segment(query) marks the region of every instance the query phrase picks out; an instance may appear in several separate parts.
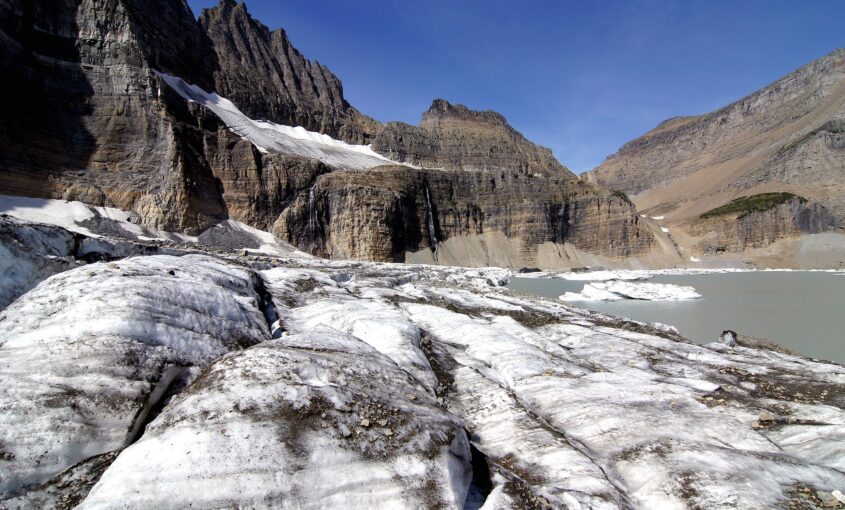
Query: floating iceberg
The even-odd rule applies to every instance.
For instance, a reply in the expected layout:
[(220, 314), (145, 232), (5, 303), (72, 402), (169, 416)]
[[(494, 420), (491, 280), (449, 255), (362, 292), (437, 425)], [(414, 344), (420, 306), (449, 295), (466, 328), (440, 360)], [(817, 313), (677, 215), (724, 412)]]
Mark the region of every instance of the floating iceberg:
[(608, 281), (606, 282), (595, 282), (586, 284), (580, 293), (567, 292), (559, 298), (564, 301), (614, 301), (626, 299), (646, 300), (655, 301), (696, 299), (701, 297), (694, 287), (669, 284), (646, 283), (623, 281)]

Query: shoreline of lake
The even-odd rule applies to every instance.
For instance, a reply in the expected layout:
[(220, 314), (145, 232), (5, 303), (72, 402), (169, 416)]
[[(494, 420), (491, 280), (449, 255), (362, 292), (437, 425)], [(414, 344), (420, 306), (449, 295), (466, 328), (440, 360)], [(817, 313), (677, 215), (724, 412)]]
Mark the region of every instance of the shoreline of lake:
[(721, 331), (731, 329), (745, 336), (765, 339), (805, 356), (845, 363), (845, 315), (841, 311), (845, 296), (845, 273), (837, 270), (743, 270), (687, 271), (682, 270), (614, 271), (588, 273), (565, 273), (552, 276), (514, 275), (506, 286), (516, 292), (556, 299), (567, 292), (579, 293), (590, 282), (613, 280), (636, 280), (694, 287), (703, 297), (699, 299), (664, 301), (652, 301), (628, 299), (616, 301), (572, 301), (570, 305), (603, 313), (646, 322), (657, 322), (676, 327), (682, 335), (697, 343), (705, 344), (716, 341)]

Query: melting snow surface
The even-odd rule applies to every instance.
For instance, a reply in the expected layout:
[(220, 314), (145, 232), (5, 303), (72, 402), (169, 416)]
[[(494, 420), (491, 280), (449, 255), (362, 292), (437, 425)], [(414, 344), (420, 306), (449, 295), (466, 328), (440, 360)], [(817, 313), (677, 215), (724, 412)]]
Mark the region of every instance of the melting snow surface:
[(42, 482), (84, 459), (121, 448), (138, 410), (167, 365), (200, 366), (227, 352), (269, 338), (268, 328), (260, 312), (249, 272), (203, 256), (160, 256), (131, 258), (114, 263), (93, 264), (51, 276), (0, 313), (0, 401), (4, 410), (0, 415), (0, 474), (0, 497)]
[(90, 206), (81, 202), (52, 199), (47, 199), (0, 195), (0, 212), (14, 217), (32, 222), (50, 224), (60, 226), (70, 231), (94, 237), (98, 235), (78, 224), (99, 216), (111, 220), (128, 223), (130, 214), (116, 208)]
[[(834, 498), (845, 488), (845, 401), (845, 367), (765, 350), (687, 343), (669, 328), (609, 317), (551, 301), (518, 296), (498, 286), (507, 279), (508, 271), (306, 259), (254, 257), (220, 253), (216, 255), (142, 256), (79, 267), (48, 278), (0, 312), (0, 496), (0, 506), (33, 508), (78, 502), (81, 508), (281, 507), (298, 508), (462, 508), (470, 487), (470, 444), (489, 468), (491, 491), (482, 508), (511, 509), (537, 507), (570, 509), (811, 507), (802, 493)], [(136, 423), (173, 368), (188, 370), (181, 386), (168, 393), (161, 410)], [(609, 281), (595, 288), (632, 295), (664, 294), (635, 281)]]
[[(149, 229), (130, 221), (131, 213), (116, 208), (92, 206), (78, 201), (72, 201), (0, 195), (0, 214), (5, 214), (24, 221), (59, 226), (67, 230), (93, 238), (100, 238), (98, 223), (107, 223), (121, 232), (122, 237), (142, 241), (169, 241), (179, 243), (197, 243), (202, 241), (203, 236), (190, 236), (183, 234)], [(281, 256), (311, 257), (289, 244), (278, 240), (271, 233), (260, 230), (235, 220), (229, 218), (208, 229), (204, 233), (221, 233), (226, 235), (230, 249), (241, 249), (258, 254)], [(88, 238), (85, 242), (90, 248), (82, 248), (96, 251), (97, 242)]]
[(309, 131), (301, 127), (293, 127), (260, 120), (253, 120), (240, 111), (231, 101), (212, 92), (207, 92), (195, 85), (189, 84), (180, 78), (161, 73), (157, 74), (183, 98), (200, 104), (212, 110), (229, 128), (233, 132), (252, 143), (263, 152), (274, 152), (316, 159), (332, 167), (351, 169), (365, 169), (385, 165), (401, 165), (378, 154), (367, 145), (353, 145), (334, 139), (327, 135)]

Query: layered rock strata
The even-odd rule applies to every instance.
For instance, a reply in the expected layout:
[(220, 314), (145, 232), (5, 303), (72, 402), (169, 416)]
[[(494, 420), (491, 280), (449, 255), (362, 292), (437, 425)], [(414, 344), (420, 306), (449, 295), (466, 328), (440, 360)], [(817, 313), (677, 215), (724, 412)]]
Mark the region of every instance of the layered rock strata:
[(742, 252), (750, 248), (763, 248), (781, 239), (803, 235), (824, 232), (836, 225), (836, 220), (825, 208), (817, 204), (809, 204), (798, 198), (789, 201), (766, 210), (701, 219), (689, 225), (689, 231), (697, 240), (696, 250), (701, 253), (711, 255), (727, 252)]
[[(703, 115), (670, 119), (643, 136), (629, 142), (597, 168), (586, 174), (587, 180), (598, 185), (626, 191), (641, 210), (665, 219), (672, 231), (678, 231), (683, 250), (700, 254), (716, 248), (738, 253), (749, 247), (764, 247), (783, 239), (795, 238), (808, 233), (841, 232), (845, 222), (845, 199), (841, 191), (845, 183), (845, 85), (845, 51), (840, 48), (750, 95), (717, 111)], [(833, 220), (800, 225), (787, 219), (792, 213), (784, 209), (765, 215), (750, 215), (739, 224), (701, 219), (703, 213), (740, 197), (771, 192), (789, 192), (809, 199), (807, 207)]]
[[(357, 112), (343, 99), (341, 83), (324, 66), (310, 62), (291, 46), (283, 31), (272, 32), (249, 16), (244, 5), (225, 0), (196, 20), (182, 0), (115, 0), (99, 3), (40, 0), (5, 4), (2, 18), (4, 86), (6, 97), (21, 98), (0, 114), (0, 190), (1, 194), (68, 199), (135, 212), (144, 228), (197, 234), (229, 218), (270, 231), (299, 246), (325, 256), (401, 261), (412, 252), (434, 248), (440, 242), (471, 236), (474, 255), (450, 257), (449, 263), (484, 265), (494, 262), (480, 236), (494, 236), (507, 242), (513, 255), (503, 265), (534, 264), (539, 244), (570, 245), (598, 256), (616, 258), (645, 253), (652, 249), (651, 234), (640, 226), (634, 208), (622, 199), (583, 185), (545, 149), (528, 142), (496, 112), (477, 112), (437, 99), (416, 128), (393, 123), (384, 127)], [(306, 134), (317, 142), (288, 137), (281, 146), (263, 147), (209, 108), (187, 98), (163, 77), (169, 75), (230, 98), (251, 123), (279, 138), (272, 125), (295, 125), (353, 143), (372, 141), (375, 151), (406, 164), (364, 174), (345, 169), (342, 151), (349, 149), (357, 162), (389, 163), (383, 157), (362, 146), (340, 147), (329, 138), (331, 160), (309, 150), (289, 151), (290, 144), (320, 143), (317, 133)]]
[[(483, 235), (495, 233), (516, 241), (525, 264), (536, 260), (538, 246), (547, 243), (561, 244), (568, 243), (582, 250), (608, 257), (619, 257), (642, 254), (650, 249), (653, 239), (649, 231), (642, 227), (633, 207), (620, 197), (597, 190), (575, 179), (526, 176), (518, 171), (487, 172), (483, 171), (448, 171), (386, 166), (362, 172), (338, 171), (319, 176), (308, 193), (302, 193), (280, 217), (273, 228), (277, 236), (320, 255), (337, 258), (388, 260), (404, 260), (405, 252), (429, 249), (436, 254), (439, 245), (453, 238), (478, 238)], [(467, 265), (484, 264), (485, 260), (466, 260)]]

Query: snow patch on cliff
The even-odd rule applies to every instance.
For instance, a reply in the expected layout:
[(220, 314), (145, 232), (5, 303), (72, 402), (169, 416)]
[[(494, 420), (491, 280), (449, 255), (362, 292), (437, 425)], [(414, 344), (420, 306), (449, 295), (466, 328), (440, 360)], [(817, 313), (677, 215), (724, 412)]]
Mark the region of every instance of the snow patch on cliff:
[[(28, 222), (59, 226), (69, 231), (96, 239), (104, 237), (116, 237), (148, 242), (203, 243), (224, 250), (242, 250), (257, 254), (292, 257), (312, 257), (287, 243), (276, 239), (274, 235), (232, 219), (227, 219), (209, 228), (198, 236), (194, 236), (146, 228), (132, 221), (132, 213), (111, 207), (100, 207), (74, 201), (0, 195), (0, 213)], [(99, 241), (86, 239), (79, 256), (91, 251), (98, 251)]]
[(386, 158), (372, 150), (369, 145), (355, 145), (336, 140), (327, 135), (309, 131), (300, 126), (295, 127), (277, 124), (269, 121), (251, 119), (238, 109), (231, 101), (212, 92), (207, 92), (197, 85), (189, 84), (180, 78), (158, 72), (158, 76), (180, 95), (184, 98), (202, 105), (210, 109), (228, 126), (231, 131), (254, 144), (261, 152), (273, 152), (294, 155), (318, 160), (332, 167), (351, 169), (365, 169), (385, 165), (403, 165)]

